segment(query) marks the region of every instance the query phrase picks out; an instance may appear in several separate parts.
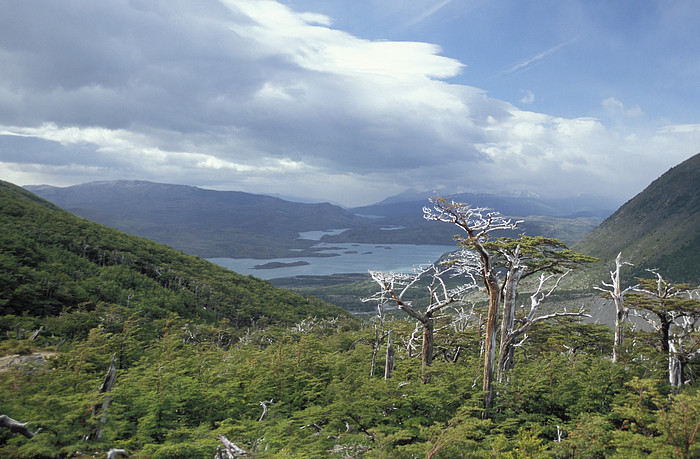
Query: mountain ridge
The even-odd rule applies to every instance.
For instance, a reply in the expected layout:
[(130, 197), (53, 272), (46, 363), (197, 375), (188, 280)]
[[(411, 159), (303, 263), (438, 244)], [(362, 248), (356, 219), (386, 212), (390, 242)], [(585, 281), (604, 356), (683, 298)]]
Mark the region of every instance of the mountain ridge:
[[(217, 191), (183, 185), (121, 180), (96, 182), (66, 187), (40, 185), (24, 187), (40, 196), (82, 217), (206, 258), (249, 258), (262, 259), (319, 256), (313, 246), (317, 242), (298, 238), (301, 232), (337, 229), (351, 229), (341, 235), (322, 237), (327, 242), (431, 244), (453, 245), (453, 229), (430, 224), (422, 219), (422, 208), (429, 201), (385, 203), (384, 215), (377, 219), (361, 215), (362, 208), (347, 209), (328, 203), (300, 203), (266, 195), (259, 195), (238, 191)], [(573, 205), (580, 215), (576, 218), (560, 218), (553, 215), (566, 213), (529, 196), (504, 198), (509, 205), (504, 211), (492, 195), (478, 195), (454, 195), (458, 198), (481, 198), (474, 205), (492, 207), (502, 213), (524, 218), (536, 210), (541, 217), (527, 219), (523, 230), (530, 234), (561, 238), (569, 242), (576, 240), (601, 221), (602, 217), (581, 217), (590, 213), (582, 202)], [(384, 229), (389, 226), (404, 228), (389, 232)]]
[[(616, 206), (611, 198), (593, 195), (580, 195), (563, 198), (544, 198), (529, 194), (509, 196), (504, 196), (491, 193), (470, 193), (439, 194), (443, 196), (449, 196), (453, 201), (468, 203), (480, 207), (488, 207), (504, 215), (524, 217), (531, 215), (536, 216), (559, 217), (567, 218), (578, 217), (597, 217), (604, 218), (612, 214)], [(398, 195), (387, 198), (375, 204), (349, 209), (355, 213), (365, 215), (394, 216), (416, 214), (422, 214), (422, 208), (426, 205), (428, 199), (435, 193), (405, 192)]]
[(609, 265), (621, 251), (624, 260), (631, 262), (634, 266), (624, 270), (627, 277), (638, 276), (649, 277), (648, 269), (658, 269), (661, 274), (676, 282), (700, 282), (700, 152), (670, 169), (651, 183), (573, 246), (576, 250), (598, 257)]
[[(174, 185), (140, 181), (114, 181), (110, 182), (93, 182), (69, 187), (29, 186), (25, 188), (79, 216), (175, 247), (188, 253), (204, 257), (223, 257), (270, 258), (288, 256), (290, 250), (308, 249), (314, 243), (296, 238), (299, 232), (317, 230), (319, 225), (325, 228), (341, 228), (362, 223), (364, 219), (330, 203), (296, 203), (269, 196), (252, 194), (238, 191), (217, 191), (183, 185)], [(238, 241), (232, 249), (232, 241)]]

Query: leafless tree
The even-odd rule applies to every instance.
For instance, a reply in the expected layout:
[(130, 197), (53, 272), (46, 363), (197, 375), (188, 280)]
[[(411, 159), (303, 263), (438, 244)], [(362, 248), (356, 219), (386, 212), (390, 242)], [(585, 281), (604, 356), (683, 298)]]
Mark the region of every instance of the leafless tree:
[(0, 426), (9, 429), (13, 433), (18, 433), (30, 439), (34, 437), (41, 429), (33, 432), (27, 427), (28, 422), (23, 423), (15, 420), (4, 414), (0, 416)]
[(262, 405), (263, 411), (258, 421), (263, 421), (267, 414), (269, 410), (268, 405), (274, 405), (273, 400), (274, 399), (271, 399), (267, 401), (264, 400), (260, 402), (261, 407)]
[(219, 439), (223, 445), (223, 449), (219, 447), (216, 452), (215, 459), (235, 459), (241, 457), (248, 457), (252, 455), (233, 443), (226, 437), (220, 434)]
[(385, 380), (391, 379), (393, 373), (395, 361), (395, 350), (393, 345), (392, 334), (392, 330), (389, 330), (387, 336), (387, 345), (385, 363)]
[[(591, 317), (582, 310), (569, 312), (565, 310), (541, 315), (537, 315), (543, 302), (557, 289), (561, 281), (570, 271), (566, 271), (560, 275), (541, 273), (536, 291), (530, 295), (530, 304), (529, 309), (525, 315), (517, 321), (520, 326), (505, 329), (504, 334), (501, 339), (501, 345), (499, 350), (498, 371), (498, 379), (499, 383), (503, 382), (504, 378), (513, 367), (513, 349), (518, 345), (517, 341), (526, 336), (527, 333), (532, 327), (536, 323), (561, 317)], [(547, 289), (546, 284), (553, 279), (551, 287)]]
[(601, 282), (605, 288), (597, 287), (594, 288), (610, 296), (614, 303), (616, 308), (616, 314), (613, 351), (612, 360), (616, 363), (620, 358), (624, 341), (624, 326), (629, 314), (629, 309), (625, 304), (624, 295), (638, 286), (629, 286), (623, 290), (621, 287), (621, 275), (620, 277), (621, 268), (625, 265), (634, 266), (630, 263), (621, 261), (621, 251), (617, 256), (615, 262), (615, 269), (610, 271), (611, 283)]
[[(375, 335), (372, 344), (372, 357), (370, 371), (370, 377), (374, 377), (376, 373), (376, 367), (377, 357), (381, 346), (384, 340), (388, 338), (391, 331), (387, 332), (385, 329), (385, 309), (386, 297), (382, 296), (366, 298), (362, 302), (377, 301), (377, 313), (373, 318)], [(389, 372), (387, 378), (387, 370), (385, 364), (385, 380), (390, 376), (391, 372)], [(393, 361), (392, 366), (391, 370), (393, 370)]]
[[(449, 305), (461, 300), (465, 292), (475, 286), (474, 282), (462, 284), (455, 288), (448, 288), (444, 278), (452, 268), (434, 264), (426, 268), (420, 268), (414, 273), (398, 273), (370, 271), (373, 280), (380, 286), (380, 290), (372, 298), (382, 305), (390, 301), (395, 303), (399, 309), (403, 311), (416, 320), (421, 324), (423, 338), (422, 347), (422, 364), (424, 369), (431, 365), (433, 358), (434, 336), (434, 322), (439, 312)], [(418, 285), (425, 279), (429, 279), (428, 291), (429, 297), (429, 303), (424, 312), (419, 312), (406, 297), (407, 292)]]

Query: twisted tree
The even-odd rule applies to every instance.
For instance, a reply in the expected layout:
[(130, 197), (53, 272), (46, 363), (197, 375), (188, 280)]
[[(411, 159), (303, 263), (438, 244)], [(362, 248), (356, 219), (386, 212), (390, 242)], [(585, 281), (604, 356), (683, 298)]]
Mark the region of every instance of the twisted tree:
[[(489, 298), (484, 350), (484, 409), (483, 416), (488, 417), (493, 404), (493, 384), (496, 367), (496, 341), (500, 303), (504, 305), (501, 326), (501, 338), (497, 371), (498, 379), (501, 382), (514, 365), (513, 355), (518, 340), (525, 336), (535, 323), (563, 316), (585, 316), (583, 311), (570, 312), (566, 310), (550, 314), (538, 315), (542, 303), (552, 294), (568, 271), (597, 259), (569, 250), (563, 242), (551, 238), (525, 236), (491, 239), (494, 232), (515, 230), (520, 222), (505, 218), (484, 208), (476, 208), (439, 197), (431, 197), (432, 208), (424, 207), (424, 217), (429, 220), (453, 223), (466, 233), (455, 237), (462, 248), (451, 263), (473, 277), (480, 277)], [(529, 309), (521, 317), (517, 317), (516, 303), (521, 280), (540, 273), (539, 284), (535, 292), (531, 294)]]
[[(434, 323), (439, 312), (449, 305), (460, 300), (466, 291), (476, 286), (475, 282), (469, 282), (452, 289), (448, 288), (444, 278), (453, 268), (434, 264), (426, 268), (419, 269), (416, 273), (401, 273), (370, 271), (371, 277), (381, 288), (372, 298), (382, 305), (390, 301), (395, 303), (397, 307), (419, 322), (422, 329), (422, 365), (424, 370), (431, 365), (433, 358), (434, 336)], [(426, 278), (430, 280), (428, 287), (429, 304), (423, 312), (413, 306), (410, 300), (406, 298), (406, 293), (414, 287), (421, 285), (420, 282)]]
[(468, 256), (462, 264), (464, 272), (478, 272), (489, 297), (489, 304), (485, 336), (483, 389), (484, 405), (483, 418), (490, 417), (494, 396), (493, 384), (494, 380), (496, 349), (496, 340), (501, 292), (501, 286), (493, 253), (485, 245), (493, 232), (515, 229), (520, 222), (505, 218), (496, 212), (490, 212), (485, 208), (478, 208), (437, 196), (430, 199), (432, 207), (424, 207), (424, 219), (455, 224), (466, 233), (466, 236), (457, 236), (461, 246), (475, 251), (476, 257)]

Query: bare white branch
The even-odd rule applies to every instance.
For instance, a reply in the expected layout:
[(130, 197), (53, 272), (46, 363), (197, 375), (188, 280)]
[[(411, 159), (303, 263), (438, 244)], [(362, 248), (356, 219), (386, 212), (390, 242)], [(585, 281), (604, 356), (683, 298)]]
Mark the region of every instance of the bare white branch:
[(615, 269), (610, 271), (611, 283), (601, 282), (605, 289), (598, 287), (594, 287), (595, 289), (608, 294), (614, 302), (616, 309), (616, 315), (615, 332), (612, 361), (616, 362), (619, 358), (624, 338), (624, 325), (629, 313), (629, 308), (625, 305), (624, 298), (625, 294), (637, 288), (637, 285), (629, 286), (622, 291), (621, 284), (621, 268), (625, 265), (634, 266), (630, 263), (621, 261), (621, 251), (617, 256), (615, 262)]

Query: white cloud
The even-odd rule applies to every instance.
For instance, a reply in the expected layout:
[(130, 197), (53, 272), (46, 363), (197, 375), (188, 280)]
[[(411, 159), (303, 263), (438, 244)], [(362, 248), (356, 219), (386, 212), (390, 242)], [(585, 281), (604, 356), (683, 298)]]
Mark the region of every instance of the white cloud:
[(452, 0), (443, 0), (437, 3), (430, 2), (432, 3), (427, 6), (427, 10), (421, 11), (419, 15), (410, 21), (407, 25), (409, 27), (417, 24), (425, 20), (436, 13), (443, 8), (454, 1)]
[(236, 32), (264, 45), (266, 53), (271, 55), (282, 54), (286, 55), (299, 65), (309, 70), (319, 71), (354, 76), (361, 74), (392, 77), (397, 79), (416, 78), (445, 78), (457, 75), (463, 65), (459, 61), (438, 55), (441, 50), (438, 46), (426, 43), (410, 42), (375, 41), (363, 40), (341, 31), (329, 28), (330, 20), (321, 20), (323, 17), (306, 13), (297, 13), (276, 2), (263, 0), (230, 0), (226, 2), (234, 9), (241, 10), (253, 20), (253, 24), (237, 26)]
[(512, 66), (503, 72), (502, 75), (507, 75), (519, 71), (523, 71), (535, 65), (543, 60), (550, 55), (571, 44), (578, 40), (578, 37), (556, 45), (532, 57), (526, 59)]
[(527, 90), (525, 95), (520, 99), (520, 102), (528, 105), (534, 103), (535, 99), (535, 95), (532, 90)]
[(662, 127), (659, 131), (660, 133), (677, 134), (683, 134), (700, 135), (700, 124), (682, 124), (680, 125), (671, 125)]
[(614, 97), (610, 97), (603, 100), (600, 104), (609, 112), (615, 114), (619, 114), (623, 115), (627, 117), (635, 117), (640, 116), (644, 114), (643, 110), (637, 105), (627, 106), (620, 101)]

